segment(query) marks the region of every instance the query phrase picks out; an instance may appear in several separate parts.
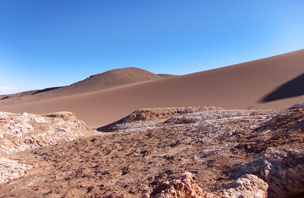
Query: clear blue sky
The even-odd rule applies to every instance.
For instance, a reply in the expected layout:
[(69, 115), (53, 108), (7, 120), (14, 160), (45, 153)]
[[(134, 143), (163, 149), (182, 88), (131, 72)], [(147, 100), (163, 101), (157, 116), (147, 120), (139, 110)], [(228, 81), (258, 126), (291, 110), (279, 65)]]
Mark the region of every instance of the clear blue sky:
[(174, 0), (45, 0), (0, 0), (0, 94), (69, 84), (94, 74), (121, 67), (139, 67), (157, 73), (185, 74), (238, 63), (274, 55), (304, 48), (304, 0)]

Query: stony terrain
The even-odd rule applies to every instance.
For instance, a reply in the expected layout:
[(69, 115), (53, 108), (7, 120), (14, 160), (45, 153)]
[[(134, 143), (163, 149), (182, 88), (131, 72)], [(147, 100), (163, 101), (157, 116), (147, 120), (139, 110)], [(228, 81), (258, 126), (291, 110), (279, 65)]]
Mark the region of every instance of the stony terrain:
[(44, 115), (36, 115), (27, 113), (19, 114), (15, 114), (3, 112), (0, 112), (0, 154), (4, 153), (9, 154), (39, 147), (50, 145), (57, 143), (63, 140), (66, 141), (71, 141), (84, 135), (88, 129), (84, 122), (77, 120), (74, 114), (69, 112), (62, 112), (52, 113)]
[[(10, 159), (24, 165), (16, 168), (22, 178), (16, 179), (12, 176), (0, 185), (0, 197), (169, 197), (296, 197), (304, 197), (304, 109), (302, 104), (286, 110), (228, 110), (212, 107), (167, 108), (163, 109), (145, 109), (137, 111), (122, 119), (112, 124), (99, 128), (95, 136), (81, 137), (64, 144), (45, 145), (10, 154)], [(10, 166), (11, 161), (7, 161), (5, 166)], [(45, 119), (55, 119), (54, 116), (50, 118), (46, 116)]]
[(43, 115), (35, 115), (27, 113), (20, 114), (16, 114), (4, 112), (0, 112), (0, 184), (5, 183), (13, 179), (19, 178), (25, 174), (27, 170), (33, 167), (30, 163), (21, 162), (24, 160), (14, 160), (10, 159), (15, 157), (13, 154), (22, 152), (23, 151), (55, 144), (63, 142), (68, 142), (88, 134), (88, 129), (84, 122), (77, 120), (74, 114), (69, 112), (60, 112)]

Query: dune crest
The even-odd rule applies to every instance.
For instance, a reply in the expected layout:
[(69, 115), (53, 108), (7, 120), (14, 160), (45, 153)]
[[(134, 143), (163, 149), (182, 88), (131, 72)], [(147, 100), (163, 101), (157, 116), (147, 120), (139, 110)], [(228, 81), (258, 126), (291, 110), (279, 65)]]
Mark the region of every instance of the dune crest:
[(48, 98), (78, 94), (101, 90), (128, 84), (144, 81), (157, 80), (170, 77), (172, 75), (164, 74), (158, 75), (142, 69), (134, 67), (123, 68), (110, 70), (102, 73), (93, 75), (85, 79), (67, 86), (46, 88), (45, 89), (28, 91), (23, 92), (9, 95), (4, 95), (0, 97), (0, 100), (13, 99), (18, 100), (22, 99), (27, 101), (43, 99)]

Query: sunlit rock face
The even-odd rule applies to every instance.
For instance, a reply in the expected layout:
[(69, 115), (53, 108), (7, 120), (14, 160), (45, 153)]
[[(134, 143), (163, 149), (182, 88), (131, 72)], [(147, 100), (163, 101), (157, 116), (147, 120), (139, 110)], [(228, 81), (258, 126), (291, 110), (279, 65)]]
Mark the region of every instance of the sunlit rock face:
[(9, 154), (17, 152), (53, 144), (63, 141), (70, 141), (75, 139), (84, 135), (84, 132), (88, 130), (88, 129), (84, 122), (76, 119), (75, 114), (68, 112), (62, 112), (54, 113), (43, 115), (37, 115), (26, 113), (20, 114), (16, 114), (4, 112), (0, 112), (0, 154)]
[(75, 114), (68, 112), (61, 112), (42, 115), (37, 115), (26, 113), (20, 114), (16, 114), (4, 112), (0, 112), (0, 183), (6, 183), (12, 180), (17, 179), (25, 175), (28, 170), (34, 167), (33, 166), (25, 163), (20, 160), (18, 161), (9, 158), (14, 158), (13, 154), (23, 151), (55, 144), (62, 142), (68, 142), (80, 137), (84, 136), (84, 134), (88, 129), (84, 122), (76, 119)]
[(223, 186), (219, 192), (211, 193), (204, 192), (197, 184), (193, 179), (193, 175), (189, 172), (185, 172), (182, 176), (178, 178), (173, 180), (160, 183), (150, 194), (146, 193), (143, 197), (148, 198), (205, 198), (242, 198), (240, 197), (249, 198), (267, 198), (268, 184), (258, 177), (254, 175), (247, 174), (228, 184)]

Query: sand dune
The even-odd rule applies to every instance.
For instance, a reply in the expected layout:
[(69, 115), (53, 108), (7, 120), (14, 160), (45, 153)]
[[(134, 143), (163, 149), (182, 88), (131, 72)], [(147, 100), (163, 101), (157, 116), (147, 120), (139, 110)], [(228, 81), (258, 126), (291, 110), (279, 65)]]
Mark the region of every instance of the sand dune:
[(115, 69), (99, 74), (93, 75), (86, 79), (73, 84), (69, 86), (63, 87), (46, 94), (59, 95), (66, 95), (75, 94), (94, 91), (106, 89), (122, 85), (138, 82), (152, 80), (158, 80), (164, 78), (160, 76), (139, 68), (130, 67), (130, 68)]
[[(263, 109), (272, 108), (286, 108), (296, 103), (303, 102), (304, 96), (300, 94), (296, 95), (288, 94), (284, 96), (268, 102), (262, 99), (273, 92), (277, 90), (280, 96), (280, 91), (278, 88), (291, 81), (298, 83), (302, 82), (296, 79), (304, 73), (304, 50), (299, 50), (294, 52), (240, 64), (176, 77), (144, 82), (140, 82), (88, 93), (38, 100), (29, 101), (18, 104), (5, 104), (0, 101), (0, 111), (42, 113), (58, 111), (71, 111), (76, 113), (79, 118), (85, 121), (91, 127), (98, 127), (109, 123), (119, 119), (124, 116), (137, 109), (152, 107), (195, 106), (201, 106), (210, 105), (228, 108), (259, 108)], [(297, 85), (295, 88), (301, 87), (301, 85)], [(87, 86), (92, 86), (89, 82)]]
[(32, 95), (39, 90), (30, 90), (32, 91), (27, 91), (14, 94), (2, 95), (0, 96), (0, 100), (5, 100), (10, 99), (21, 98)]
[(45, 89), (29, 91), (8, 95), (0, 99), (4, 100), (7, 99), (14, 100), (7, 103), (15, 102), (21, 99), (27, 101), (62, 96), (70, 95), (89, 92), (106, 89), (114, 87), (128, 84), (138, 82), (152, 80), (157, 80), (170, 77), (174, 75), (164, 74), (158, 75), (142, 69), (133, 67), (129, 67), (127, 68), (115, 69), (91, 76), (81, 81), (72, 84), (67, 86), (46, 88)]

